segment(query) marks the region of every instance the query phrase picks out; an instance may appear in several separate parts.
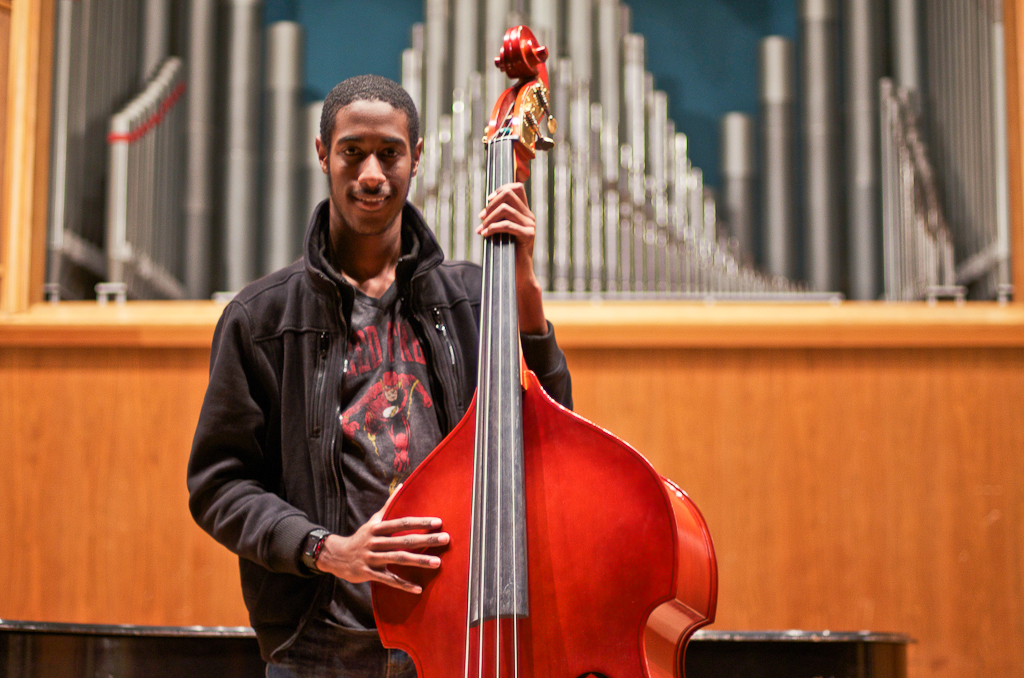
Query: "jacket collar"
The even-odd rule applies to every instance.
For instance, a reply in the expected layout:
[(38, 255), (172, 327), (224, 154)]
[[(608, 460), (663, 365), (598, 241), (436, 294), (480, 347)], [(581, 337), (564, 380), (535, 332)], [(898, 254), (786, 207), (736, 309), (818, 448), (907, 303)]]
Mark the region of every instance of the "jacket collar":
[[(332, 295), (339, 291), (347, 314), (350, 309), (355, 290), (332, 265), (330, 256), (329, 219), (330, 201), (325, 199), (315, 208), (306, 232), (304, 246), (306, 271), (314, 286), (326, 294)], [(444, 257), (438, 244), (419, 211), (407, 201), (402, 211), (402, 253), (396, 269), (396, 280), (400, 288), (400, 293), (403, 297), (412, 281), (440, 264)]]

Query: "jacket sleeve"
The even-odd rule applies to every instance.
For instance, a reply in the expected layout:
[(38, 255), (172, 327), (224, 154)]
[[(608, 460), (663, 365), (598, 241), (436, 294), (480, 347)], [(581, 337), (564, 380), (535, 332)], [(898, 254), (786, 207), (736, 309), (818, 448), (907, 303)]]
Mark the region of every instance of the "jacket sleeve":
[(557, 344), (553, 327), (548, 320), (546, 334), (540, 335), (520, 334), (524, 358), (528, 368), (536, 374), (544, 390), (558, 403), (571, 410), (573, 406), (571, 379), (564, 354)]
[(231, 302), (216, 327), (211, 354), (210, 379), (193, 442), (187, 473), (190, 511), (200, 527), (233, 552), (272, 571), (304, 575), (309, 574), (301, 564), (300, 549), (306, 535), (318, 526), (310, 521), (306, 514), (288, 503), (273, 491), (280, 483), (280, 461), (275, 461), (266, 452), (267, 393), (277, 388), (268, 366), (262, 365), (253, 348), (249, 317), (239, 302)]

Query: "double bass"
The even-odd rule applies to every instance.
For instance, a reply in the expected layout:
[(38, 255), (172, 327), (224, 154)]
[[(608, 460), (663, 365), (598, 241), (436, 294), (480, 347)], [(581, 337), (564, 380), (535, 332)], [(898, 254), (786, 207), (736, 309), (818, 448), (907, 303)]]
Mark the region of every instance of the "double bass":
[[(557, 404), (544, 392), (536, 376), (525, 368), (519, 347), (513, 237), (502, 233), (485, 240), (477, 392), (464, 417), (393, 496), (383, 520), (412, 516), (437, 516), (450, 536), (450, 544), (427, 551), (442, 558), (439, 570), (394, 566), (395, 573), (423, 587), (419, 596), (377, 583), (371, 584), (374, 613), (383, 645), (408, 651), (421, 678), (583, 678), (681, 677), (686, 642), (696, 629), (714, 621), (717, 598), (717, 566), (708, 527), (696, 506), (676, 484), (661, 477), (639, 453), (607, 431)], [(517, 82), (496, 101), (486, 132), (488, 194), (505, 183), (526, 180), (535, 150), (550, 148), (555, 125), (549, 111), (546, 51), (527, 27), (508, 29), (495, 64)]]

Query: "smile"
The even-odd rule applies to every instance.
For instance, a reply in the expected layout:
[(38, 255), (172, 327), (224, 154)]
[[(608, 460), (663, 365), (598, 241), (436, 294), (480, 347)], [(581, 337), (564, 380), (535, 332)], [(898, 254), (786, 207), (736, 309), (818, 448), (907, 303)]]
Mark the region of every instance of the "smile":
[(374, 196), (364, 196), (354, 195), (353, 198), (359, 205), (365, 209), (374, 209), (384, 204), (390, 197), (390, 195)]

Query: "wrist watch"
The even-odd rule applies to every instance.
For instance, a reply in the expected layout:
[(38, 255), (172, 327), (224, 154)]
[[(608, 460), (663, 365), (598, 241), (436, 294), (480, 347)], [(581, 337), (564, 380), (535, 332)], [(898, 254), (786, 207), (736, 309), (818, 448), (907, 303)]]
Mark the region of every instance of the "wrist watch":
[(309, 570), (315, 573), (321, 573), (316, 564), (316, 560), (323, 548), (326, 539), (331, 533), (323, 529), (318, 528), (309, 532), (305, 539), (302, 551), (302, 562)]

